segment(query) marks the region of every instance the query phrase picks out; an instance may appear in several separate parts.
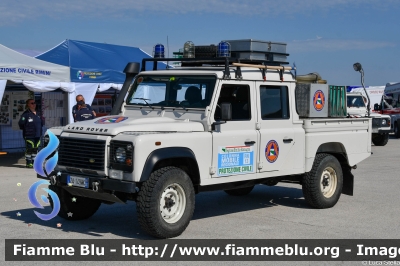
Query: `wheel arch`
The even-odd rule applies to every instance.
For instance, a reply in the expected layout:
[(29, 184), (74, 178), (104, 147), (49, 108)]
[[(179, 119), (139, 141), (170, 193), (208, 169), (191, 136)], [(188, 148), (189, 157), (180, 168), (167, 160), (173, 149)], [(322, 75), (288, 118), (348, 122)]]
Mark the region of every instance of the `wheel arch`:
[(330, 143), (325, 143), (320, 145), (318, 148), (316, 153), (326, 153), (330, 154), (334, 156), (338, 159), (341, 164), (345, 164), (349, 165), (346, 149), (342, 143), (338, 142), (328, 142)]
[(155, 150), (149, 155), (143, 168), (143, 170), (140, 178), (140, 182), (146, 181), (150, 176), (152, 172), (158, 169), (162, 168), (166, 166), (174, 166), (179, 168), (185, 171), (189, 176), (195, 186), (200, 184), (200, 176), (199, 169), (195, 155), (191, 149), (183, 147), (168, 147)]
[(349, 165), (349, 162), (346, 150), (343, 144), (339, 142), (327, 142), (329, 143), (324, 143), (320, 145), (317, 149), (313, 151), (306, 157), (305, 172), (307, 172), (311, 171), (316, 155), (321, 153), (325, 153), (330, 154), (334, 156), (340, 161)]
[(353, 195), (354, 187), (354, 177), (352, 173), (351, 172), (351, 166), (350, 166), (346, 150), (343, 144), (339, 142), (331, 142), (327, 143), (321, 144), (317, 150), (316, 154), (322, 153), (326, 153), (331, 155), (335, 157), (339, 162), (341, 166), (343, 175), (343, 183), (342, 194), (350, 195), (351, 196)]

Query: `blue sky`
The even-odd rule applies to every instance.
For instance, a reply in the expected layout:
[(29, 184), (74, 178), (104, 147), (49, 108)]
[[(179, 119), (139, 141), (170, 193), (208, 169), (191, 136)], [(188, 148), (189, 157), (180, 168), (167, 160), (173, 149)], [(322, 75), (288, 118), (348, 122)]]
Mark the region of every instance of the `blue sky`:
[(287, 43), (287, 51), (290, 55), (288, 59), (291, 65), (295, 62), (298, 74), (317, 72), (331, 85), (360, 85), (360, 75), (351, 68), (354, 62), (361, 62), (365, 72), (365, 84), (371, 86), (384, 85), (388, 82), (400, 82), (400, 65), (397, 61), (400, 57), (400, 0), (283, 0), (228, 0), (128, 0), (110, 1), (102, 0), (70, 1), (38, 0), (34, 1), (16, 0), (0, 0), (0, 43), (10, 48), (46, 51), (67, 39), (106, 43), (138, 47), (151, 54), (153, 46), (158, 43), (169, 44), (169, 54), (180, 49), (187, 40), (193, 41), (196, 45), (217, 44), (222, 40), (249, 39)]

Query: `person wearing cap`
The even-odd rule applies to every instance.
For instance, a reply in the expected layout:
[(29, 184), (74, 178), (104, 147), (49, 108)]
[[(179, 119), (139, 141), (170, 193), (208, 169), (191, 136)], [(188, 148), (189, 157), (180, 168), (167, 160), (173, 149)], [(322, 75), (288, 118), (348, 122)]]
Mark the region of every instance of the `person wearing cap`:
[(26, 168), (32, 168), (34, 163), (35, 158), (37, 154), (38, 148), (40, 144), (40, 138), (42, 134), (42, 130), (43, 122), (41, 118), (37, 113), (36, 108), (36, 104), (34, 99), (27, 99), (25, 109), (27, 110), (22, 114), (20, 119), (18, 123), (20, 129), (23, 130), (23, 137), (25, 141), (26, 149), (25, 155), (26, 163)]
[[(78, 110), (78, 105), (76, 105), (78, 104), (74, 105), (72, 109), (72, 113), (74, 120), (74, 122), (78, 121), (76, 119), (76, 113)], [(76, 96), (76, 102), (82, 101), (85, 102), (85, 101), (84, 97), (80, 94)], [(95, 112), (89, 104), (86, 104), (86, 107), (92, 112), (93, 116), (93, 118), (92, 119), (97, 116)]]
[(93, 111), (88, 108), (84, 101), (78, 101), (77, 104), (77, 110), (75, 116), (76, 123), (77, 122), (86, 120), (90, 120), (94, 118)]

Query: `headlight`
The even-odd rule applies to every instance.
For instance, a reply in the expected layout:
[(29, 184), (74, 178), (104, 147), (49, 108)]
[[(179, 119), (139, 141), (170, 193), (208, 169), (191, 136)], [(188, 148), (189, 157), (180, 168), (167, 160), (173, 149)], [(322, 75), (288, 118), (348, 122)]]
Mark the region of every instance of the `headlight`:
[(120, 147), (116, 149), (115, 155), (115, 159), (117, 162), (124, 163), (126, 159), (126, 150), (124, 148)]
[(382, 119), (382, 126), (390, 126), (390, 120), (388, 119)]
[[(131, 142), (121, 141), (117, 141), (111, 140), (110, 145), (109, 168), (115, 170), (120, 170), (124, 172), (132, 173), (133, 169), (134, 153), (134, 147)], [(111, 177), (112, 172), (110, 176), (110, 178), (114, 178), (116, 177)]]

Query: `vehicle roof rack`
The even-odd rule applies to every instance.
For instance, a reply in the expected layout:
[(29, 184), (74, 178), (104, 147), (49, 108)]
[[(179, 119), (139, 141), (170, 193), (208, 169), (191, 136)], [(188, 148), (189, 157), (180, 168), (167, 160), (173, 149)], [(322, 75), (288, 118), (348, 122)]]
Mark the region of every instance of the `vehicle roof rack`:
[(166, 69), (168, 69), (168, 62), (181, 62), (182, 66), (225, 66), (224, 74), (224, 78), (229, 79), (230, 75), (229, 67), (231, 66), (237, 68), (235, 78), (240, 79), (242, 78), (241, 71), (241, 67), (247, 67), (258, 68), (262, 70), (263, 78), (265, 81), (265, 73), (266, 69), (271, 69), (279, 71), (281, 80), (283, 80), (283, 73), (285, 70), (289, 70), (293, 69), (289, 66), (281, 66), (281, 64), (288, 64), (288, 62), (272, 62), (265, 60), (243, 59), (234, 58), (230, 57), (222, 57), (218, 58), (155, 58), (146, 58), (142, 59), (142, 64), (141, 71), (146, 71), (146, 62), (153, 62), (153, 70), (158, 70), (157, 68), (158, 62), (167, 62), (167, 66)]

